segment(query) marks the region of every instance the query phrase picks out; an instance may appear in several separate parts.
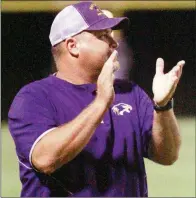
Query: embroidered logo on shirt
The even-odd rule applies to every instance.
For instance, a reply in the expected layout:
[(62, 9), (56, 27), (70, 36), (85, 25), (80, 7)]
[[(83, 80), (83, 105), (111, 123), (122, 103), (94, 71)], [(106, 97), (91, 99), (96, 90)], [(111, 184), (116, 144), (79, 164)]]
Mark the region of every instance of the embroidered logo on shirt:
[(115, 114), (120, 116), (124, 115), (125, 111), (126, 113), (130, 113), (132, 109), (132, 106), (129, 105), (124, 103), (120, 103), (115, 105), (112, 107), (112, 110)]

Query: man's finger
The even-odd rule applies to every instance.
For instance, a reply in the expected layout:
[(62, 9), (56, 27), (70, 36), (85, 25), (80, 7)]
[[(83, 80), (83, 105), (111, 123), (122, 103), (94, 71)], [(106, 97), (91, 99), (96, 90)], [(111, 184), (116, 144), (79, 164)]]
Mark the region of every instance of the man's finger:
[(159, 75), (165, 73), (163, 72), (164, 70), (164, 60), (162, 58), (158, 58), (156, 62), (156, 74), (158, 74)]
[(180, 78), (182, 73), (182, 69), (185, 63), (185, 61), (179, 61), (176, 66), (172, 68), (171, 73), (171, 74), (175, 75), (179, 78)]
[(117, 60), (117, 56), (118, 54), (117, 50), (114, 50), (110, 56), (107, 61), (112, 61), (113, 62)]
[(180, 78), (182, 74), (183, 66), (182, 64), (180, 67), (180, 71), (178, 73), (178, 77)]
[(182, 73), (182, 65), (179, 65), (175, 72), (176, 72), (176, 75), (179, 79)]
[(185, 61), (183, 60), (182, 60), (178, 62), (177, 65), (180, 65), (184, 66), (185, 65)]
[(119, 70), (120, 66), (119, 62), (117, 61), (115, 61), (113, 67), (113, 72), (115, 72)]
[(104, 73), (109, 72), (109, 73), (114, 72), (119, 68), (118, 62), (117, 59), (117, 55), (118, 53), (115, 49), (113, 52), (105, 63), (105, 64), (102, 70)]

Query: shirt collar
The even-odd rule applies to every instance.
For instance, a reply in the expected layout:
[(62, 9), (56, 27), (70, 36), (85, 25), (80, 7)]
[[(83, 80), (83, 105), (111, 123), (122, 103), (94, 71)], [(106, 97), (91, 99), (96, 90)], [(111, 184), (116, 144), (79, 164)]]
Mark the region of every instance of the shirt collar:
[(60, 84), (69, 88), (75, 89), (79, 89), (82, 90), (82, 89), (92, 93), (95, 93), (96, 89), (96, 84), (92, 83), (82, 84), (79, 85), (73, 84), (65, 80), (63, 80), (57, 77), (53, 74), (51, 74), (50, 77), (54, 82), (60, 85)]

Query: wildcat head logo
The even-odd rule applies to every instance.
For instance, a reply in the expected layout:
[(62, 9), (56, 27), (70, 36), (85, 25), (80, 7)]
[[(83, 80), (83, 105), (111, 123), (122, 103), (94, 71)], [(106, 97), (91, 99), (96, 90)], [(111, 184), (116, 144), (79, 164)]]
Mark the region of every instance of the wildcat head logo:
[(112, 108), (112, 111), (117, 115), (121, 116), (122, 115), (126, 112), (126, 113), (130, 113), (132, 109), (132, 106), (129, 105), (124, 103), (120, 103), (116, 105), (115, 104)]

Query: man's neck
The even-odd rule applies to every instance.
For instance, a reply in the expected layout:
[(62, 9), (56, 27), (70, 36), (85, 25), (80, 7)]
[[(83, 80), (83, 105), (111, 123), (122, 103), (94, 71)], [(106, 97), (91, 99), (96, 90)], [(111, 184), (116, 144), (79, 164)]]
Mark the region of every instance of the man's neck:
[(96, 83), (97, 81), (98, 76), (94, 76), (86, 75), (85, 72), (79, 71), (81, 72), (73, 71), (75, 72), (68, 70), (70, 71), (57, 71), (56, 76), (56, 77), (71, 83), (76, 85), (85, 84), (89, 84)]

